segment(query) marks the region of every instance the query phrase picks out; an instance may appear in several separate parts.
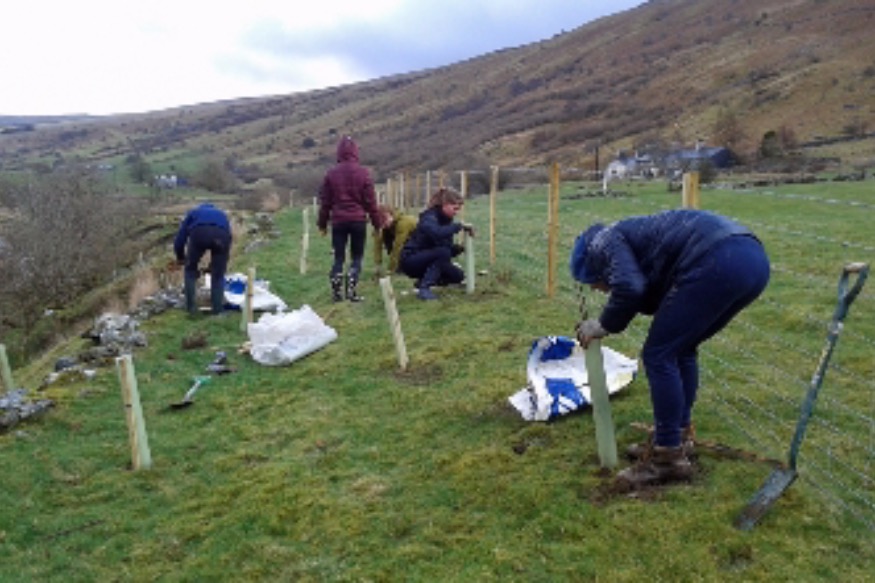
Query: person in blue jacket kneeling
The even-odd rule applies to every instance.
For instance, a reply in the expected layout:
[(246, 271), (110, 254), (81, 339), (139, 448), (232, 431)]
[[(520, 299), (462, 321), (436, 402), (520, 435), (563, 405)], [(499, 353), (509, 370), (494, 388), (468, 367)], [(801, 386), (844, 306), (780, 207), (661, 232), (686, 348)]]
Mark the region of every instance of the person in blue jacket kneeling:
[(222, 313), (224, 305), (224, 281), (232, 243), (232, 236), (230, 222), (225, 212), (210, 203), (204, 203), (188, 211), (182, 221), (174, 241), (174, 251), (177, 261), (184, 266), (184, 290), (186, 310), (193, 315), (198, 313), (196, 302), (196, 287), (199, 274), (199, 263), (206, 251), (210, 251), (210, 269), (211, 309), (214, 316)]
[(678, 209), (647, 216), (630, 217), (609, 225), (594, 224), (577, 236), (570, 260), (571, 273), (576, 280), (609, 295), (599, 318), (582, 321), (577, 326), (578, 337), (585, 348), (592, 339), (622, 332), (638, 313), (654, 315), (641, 354), (649, 385), (654, 421), (654, 433), (647, 444), (629, 449), (639, 460), (636, 464), (618, 473), (618, 486), (630, 489), (661, 483), (689, 480), (693, 472), (689, 459), (693, 444), (692, 411), (699, 385), (698, 346), (721, 330), (743, 309), (753, 302), (764, 290), (770, 277), (770, 264), (762, 244), (749, 229), (729, 219), (707, 211)]

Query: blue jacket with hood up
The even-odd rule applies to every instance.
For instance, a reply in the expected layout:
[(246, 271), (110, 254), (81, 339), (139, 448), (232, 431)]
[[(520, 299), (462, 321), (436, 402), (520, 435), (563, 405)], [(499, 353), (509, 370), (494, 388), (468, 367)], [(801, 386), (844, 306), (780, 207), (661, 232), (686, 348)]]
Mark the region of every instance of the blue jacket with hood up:
[(599, 320), (606, 331), (616, 333), (623, 331), (637, 313), (653, 314), (679, 279), (693, 270), (698, 260), (719, 241), (734, 235), (753, 235), (749, 229), (727, 218), (710, 212), (690, 209), (678, 209), (647, 216), (631, 217), (607, 226), (596, 224), (582, 233), (585, 243), (585, 249), (576, 250), (588, 281), (602, 281), (610, 287), (610, 295)]

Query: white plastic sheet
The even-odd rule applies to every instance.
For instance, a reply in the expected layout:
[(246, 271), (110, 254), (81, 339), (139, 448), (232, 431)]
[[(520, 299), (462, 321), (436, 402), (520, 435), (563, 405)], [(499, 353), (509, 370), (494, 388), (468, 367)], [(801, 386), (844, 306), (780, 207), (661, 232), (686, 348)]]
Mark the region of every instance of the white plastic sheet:
[[(535, 339), (529, 353), (527, 364), (527, 386), (507, 399), (526, 421), (545, 421), (588, 406), (591, 400), (584, 354), (576, 339), (560, 336), (547, 336)], [(621, 390), (633, 380), (638, 370), (637, 360), (629, 358), (603, 345), (602, 352), (609, 395)]]
[(272, 366), (285, 365), (293, 362), (323, 347), (338, 338), (336, 331), (325, 323), (308, 305), (303, 305), (300, 309), (278, 314), (265, 313), (255, 322), (249, 323), (247, 327), (248, 338), (251, 344), (250, 353), (253, 359), (261, 364)]
[[(253, 284), (252, 311), (263, 312), (283, 312), (288, 308), (285, 301), (270, 291), (270, 281), (256, 278)], [(225, 275), (225, 289), (224, 298), (226, 308), (242, 309), (245, 301), (248, 278), (245, 274), (239, 273)], [(204, 289), (209, 289), (211, 284), (208, 273), (204, 279)]]

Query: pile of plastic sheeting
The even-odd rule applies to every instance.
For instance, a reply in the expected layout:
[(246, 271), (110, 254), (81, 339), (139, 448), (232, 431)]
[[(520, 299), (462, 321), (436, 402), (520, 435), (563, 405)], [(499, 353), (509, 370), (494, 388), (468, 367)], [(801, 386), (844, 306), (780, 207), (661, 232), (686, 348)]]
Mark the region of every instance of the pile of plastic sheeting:
[[(283, 312), (288, 308), (285, 301), (270, 291), (270, 282), (265, 280), (256, 278), (253, 283), (252, 310), (259, 312)], [(245, 303), (248, 278), (245, 274), (239, 273), (225, 275), (225, 308), (234, 309), (242, 309)], [(203, 279), (205, 288), (209, 289), (211, 285), (209, 275)]]
[[(527, 366), (527, 386), (507, 399), (526, 421), (546, 421), (586, 407), (591, 401), (587, 370), (583, 350), (575, 339), (562, 336), (548, 336), (535, 339), (529, 352)], [(611, 396), (625, 387), (634, 379), (638, 369), (638, 362), (604, 346), (602, 352), (608, 391)]]
[(258, 321), (249, 323), (247, 329), (250, 345), (249, 351), (253, 359), (261, 364), (274, 366), (289, 364), (319, 349), (338, 338), (337, 332), (325, 323), (307, 304), (298, 309), (287, 313), (272, 314), (268, 313), (262, 315)]

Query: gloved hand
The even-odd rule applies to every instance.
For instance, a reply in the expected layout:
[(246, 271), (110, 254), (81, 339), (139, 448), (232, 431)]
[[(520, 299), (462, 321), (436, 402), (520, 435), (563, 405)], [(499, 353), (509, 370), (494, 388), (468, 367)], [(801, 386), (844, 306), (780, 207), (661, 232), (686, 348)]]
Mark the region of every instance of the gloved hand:
[(587, 320), (579, 322), (576, 327), (577, 338), (583, 348), (587, 348), (592, 340), (593, 340), (605, 337), (608, 333), (602, 326), (597, 319), (587, 319)]
[(474, 228), (471, 224), (467, 223), (461, 223), (462, 227), (462, 230), (468, 235), (474, 238), (475, 234)]
[(464, 246), (463, 246), (459, 244), (453, 244), (452, 247), (452, 252), (451, 250), (452, 257), (455, 257), (461, 254), (465, 251)]

